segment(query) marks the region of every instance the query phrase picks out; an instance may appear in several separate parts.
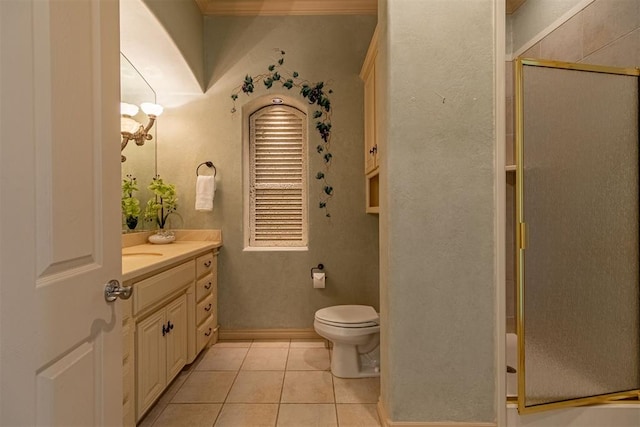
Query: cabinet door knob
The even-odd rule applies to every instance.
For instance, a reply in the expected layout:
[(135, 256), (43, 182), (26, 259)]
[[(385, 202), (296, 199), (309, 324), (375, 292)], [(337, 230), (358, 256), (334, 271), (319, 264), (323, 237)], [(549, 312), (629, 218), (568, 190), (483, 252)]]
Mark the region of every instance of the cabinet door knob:
[(212, 285), (212, 282), (210, 281), (203, 287), (207, 290), (211, 289)]
[(210, 336), (212, 332), (212, 328), (210, 327), (209, 327), (207, 332), (204, 335), (208, 337)]
[(209, 260), (205, 262), (204, 265), (204, 266), (208, 268), (209, 267), (211, 266), (212, 262), (213, 261)]
[(212, 306), (212, 304), (210, 303), (207, 305), (208, 306), (203, 309), (208, 312), (211, 310)]

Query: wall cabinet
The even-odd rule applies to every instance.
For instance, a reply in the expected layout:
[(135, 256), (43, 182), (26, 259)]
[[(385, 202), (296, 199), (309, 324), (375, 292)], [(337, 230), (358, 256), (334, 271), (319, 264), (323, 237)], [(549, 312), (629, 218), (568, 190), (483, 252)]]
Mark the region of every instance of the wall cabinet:
[(364, 83), (364, 137), (365, 175), (366, 205), (365, 209), (367, 213), (379, 213), (379, 175), (380, 153), (380, 141), (377, 124), (377, 115), (376, 111), (377, 107), (378, 87), (376, 76), (377, 40), (378, 29), (376, 28), (363, 64), (360, 76)]

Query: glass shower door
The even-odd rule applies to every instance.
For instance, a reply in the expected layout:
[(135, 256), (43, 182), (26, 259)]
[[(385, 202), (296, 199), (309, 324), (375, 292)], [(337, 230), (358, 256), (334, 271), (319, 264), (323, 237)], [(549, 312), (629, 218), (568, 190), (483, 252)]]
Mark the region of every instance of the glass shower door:
[(596, 403), (606, 399), (636, 396), (640, 387), (640, 309), (638, 119), (638, 70), (624, 70), (566, 63), (520, 60), (516, 66), (517, 130), (518, 339), (519, 343), (518, 396), (519, 411), (523, 413), (557, 407)]

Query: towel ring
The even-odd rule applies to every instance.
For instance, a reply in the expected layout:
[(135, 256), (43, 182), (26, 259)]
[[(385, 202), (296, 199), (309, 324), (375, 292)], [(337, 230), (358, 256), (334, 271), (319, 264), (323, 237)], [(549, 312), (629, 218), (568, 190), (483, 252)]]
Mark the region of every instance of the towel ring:
[(204, 165), (205, 165), (210, 168), (213, 168), (214, 171), (213, 176), (215, 177), (217, 172), (216, 168), (212, 162), (211, 161), (207, 161), (198, 165), (197, 169), (196, 170), (196, 176), (199, 176), (199, 168)]

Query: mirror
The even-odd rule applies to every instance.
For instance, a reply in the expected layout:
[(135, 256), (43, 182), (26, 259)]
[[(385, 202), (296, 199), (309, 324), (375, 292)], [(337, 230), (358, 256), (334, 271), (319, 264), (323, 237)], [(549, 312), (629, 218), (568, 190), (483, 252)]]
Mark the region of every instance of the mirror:
[[(121, 174), (123, 180), (130, 176), (135, 177), (137, 184), (138, 191), (133, 194), (140, 202), (141, 213), (135, 228), (129, 229), (123, 216), (122, 232), (144, 231), (150, 227), (143, 219), (143, 213), (147, 202), (152, 196), (151, 191), (147, 189), (157, 171), (156, 142), (156, 125), (148, 132), (152, 135), (152, 139), (139, 146), (131, 142), (121, 151), (127, 160), (121, 163)], [(121, 102), (132, 104), (139, 106), (144, 102), (156, 103), (156, 95), (153, 89), (128, 59), (121, 52)], [(141, 123), (147, 123), (148, 119), (144, 112), (140, 111), (132, 118)]]

